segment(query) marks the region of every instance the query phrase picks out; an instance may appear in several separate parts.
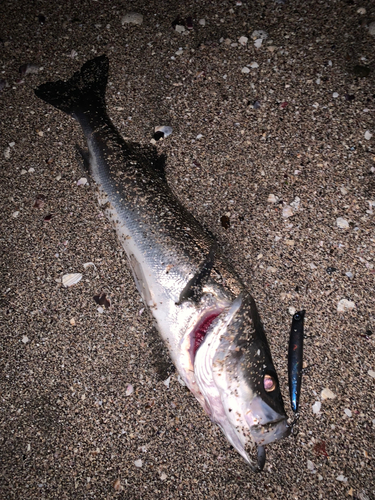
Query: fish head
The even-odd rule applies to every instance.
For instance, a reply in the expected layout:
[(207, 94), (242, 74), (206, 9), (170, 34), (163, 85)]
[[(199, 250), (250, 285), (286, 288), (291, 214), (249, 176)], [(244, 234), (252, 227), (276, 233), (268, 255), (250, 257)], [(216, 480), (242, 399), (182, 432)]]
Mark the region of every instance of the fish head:
[(241, 294), (232, 304), (230, 308), (219, 316), (213, 323), (202, 344), (197, 351), (194, 363), (194, 372), (199, 387), (205, 399), (212, 420), (219, 425), (229, 441), (249, 463), (253, 465), (250, 455), (251, 448), (260, 447), (289, 435), (290, 429), (287, 424), (287, 416), (285, 412), (276, 371), (273, 364), (270, 351), (261, 321), (254, 302), (250, 294)]

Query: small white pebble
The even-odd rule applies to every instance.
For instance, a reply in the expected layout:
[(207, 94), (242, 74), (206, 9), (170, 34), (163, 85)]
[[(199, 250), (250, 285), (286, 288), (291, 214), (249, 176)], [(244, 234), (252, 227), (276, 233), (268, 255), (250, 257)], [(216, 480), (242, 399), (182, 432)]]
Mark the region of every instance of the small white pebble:
[(206, 22), (204, 18), (203, 18), (199, 20), (199, 23), (201, 26), (205, 26)]
[(179, 49), (178, 52), (177, 50), (175, 54), (178, 55), (182, 55), (183, 53), (183, 49)]
[(315, 469), (315, 467), (312, 461), (308, 460), (307, 461), (307, 469), (311, 471), (314, 471)]
[(126, 396), (130, 396), (134, 391), (134, 388), (132, 384), (128, 384), (126, 390)]
[(56, 176), (56, 180), (58, 181), (61, 180), (62, 177), (61, 174), (59, 174)]
[(261, 39), (266, 40), (268, 38), (268, 34), (263, 30), (254, 30), (251, 36), (254, 40), (259, 38), (263, 38)]
[(351, 279), (353, 278), (353, 273), (349, 271), (345, 273), (348, 278)]
[(313, 412), (314, 414), (318, 414), (320, 412), (321, 406), (321, 402), (317, 401), (316, 401), (312, 407)]
[(196, 137), (197, 140), (201, 139), (203, 136), (202, 134), (198, 134)]
[(243, 46), (245, 46), (247, 44), (248, 40), (249, 39), (245, 36), (241, 36), (238, 40), (239, 43)]
[(352, 413), (350, 409), (345, 409), (344, 412), (348, 417), (352, 417)]
[(82, 177), (84, 178), (80, 178), (77, 182), (77, 186), (84, 185), (88, 182), (87, 179), (88, 178)]
[(375, 378), (375, 371), (371, 370), (368, 370), (368, 375), (373, 378)]
[(252, 62), (250, 65), (250, 67), (254, 69), (259, 67), (259, 64), (256, 62)]
[(260, 39), (256, 39), (254, 42), (254, 46), (257, 48), (260, 48), (263, 42), (263, 39), (259, 38)]
[(123, 18), (121, 20), (122, 25), (127, 24), (132, 24), (141, 25), (143, 22), (143, 15), (135, 12), (130, 12), (123, 16)]
[(340, 189), (341, 193), (344, 195), (346, 195), (348, 192), (347, 187), (346, 189), (343, 185)]
[(366, 140), (370, 140), (372, 138), (373, 134), (368, 130), (367, 130), (364, 135), (364, 136)]
[(29, 342), (29, 338), (25, 335), (23, 335), (22, 340), (23, 343), (25, 344)]
[(244, 66), (241, 70), (242, 73), (246, 74), (250, 73), (250, 69), (249, 68), (245, 66), (245, 68)]
[(340, 228), (344, 229), (348, 229), (349, 228), (349, 224), (347, 220), (341, 217), (340, 217), (336, 219), (336, 225)]
[(336, 396), (330, 389), (326, 388), (324, 388), (321, 392), (321, 398), (322, 400), (331, 399), (335, 399), (336, 397)]
[(362, 7), (361, 7), (357, 9), (357, 13), (361, 15), (362, 15), (366, 14), (367, 10), (366, 12), (366, 8)]
[(5, 159), (9, 159), (10, 157), (10, 149), (8, 146), (4, 151), (4, 155)]
[(185, 387), (186, 385), (185, 381), (182, 379), (180, 375), (179, 376), (178, 374), (177, 379), (181, 386)]
[(19, 216), (20, 212), (18, 211), (16, 211), (12, 213), (12, 215), (15, 219), (16, 218)]
[(182, 25), (178, 25), (178, 23), (175, 27), (175, 31), (179, 32), (177, 33), (181, 33), (185, 32), (185, 27)]
[(375, 36), (375, 21), (373, 22), (371, 22), (369, 26), (369, 34)]
[(160, 475), (160, 478), (163, 482), (167, 477), (167, 476), (164, 472)]
[(103, 314), (104, 312), (103, 306), (102, 308), (100, 305), (97, 309), (97, 310), (99, 314)]
[(9, 145), (11, 148), (15, 146), (15, 142), (10, 142)]
[(30, 173), (34, 173), (35, 171), (36, 170), (32, 167), (30, 168), (29, 168), (28, 172)]
[(335, 98), (339, 97), (339, 94), (336, 92), (335, 91), (332, 95), (333, 98)]
[(336, 479), (341, 482), (347, 482), (347, 478), (342, 475), (339, 475)]
[(346, 299), (341, 299), (338, 303), (337, 307), (337, 311), (340, 312), (346, 312), (352, 310), (356, 308), (355, 303)]
[(139, 459), (135, 461), (134, 464), (136, 467), (141, 468), (143, 464), (143, 463), (142, 459)]
[(295, 307), (291, 306), (288, 308), (288, 310), (289, 314), (293, 316), (296, 312), (296, 311)]
[(24, 169), (22, 169), (20, 173), (20, 175), (24, 175), (28, 172)]

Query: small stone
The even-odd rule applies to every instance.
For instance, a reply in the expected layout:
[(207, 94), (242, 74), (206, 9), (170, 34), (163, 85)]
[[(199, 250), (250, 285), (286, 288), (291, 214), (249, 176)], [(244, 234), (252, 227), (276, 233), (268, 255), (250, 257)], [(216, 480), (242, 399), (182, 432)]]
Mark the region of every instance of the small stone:
[(103, 306), (102, 308), (100, 305), (97, 309), (97, 310), (99, 314), (103, 314), (104, 312)]
[(259, 38), (260, 39), (256, 39), (254, 42), (254, 46), (257, 48), (260, 48), (263, 42), (263, 39)]
[(23, 343), (25, 344), (29, 342), (29, 338), (25, 335), (23, 335), (22, 340)]
[(348, 479), (342, 475), (339, 475), (336, 479), (341, 482), (345, 482), (346, 483)]
[(357, 9), (357, 13), (361, 15), (362, 15), (366, 14), (367, 10), (366, 12), (366, 8), (362, 7), (361, 7)]
[(372, 138), (373, 134), (368, 130), (366, 131), (364, 136), (366, 140), (370, 140)]
[(289, 246), (294, 246), (295, 242), (295, 241), (290, 239), (286, 239), (285, 242), (286, 245)]
[(353, 277), (353, 273), (349, 271), (344, 274), (350, 279), (354, 278)]
[(245, 67), (242, 68), (241, 72), (245, 74), (246, 74), (250, 73), (250, 69), (249, 68), (245, 66)]
[(247, 42), (248, 42), (248, 38), (245, 36), (241, 36), (238, 40), (238, 41), (242, 46), (246, 46)]
[(160, 475), (160, 478), (163, 482), (166, 478), (167, 480), (167, 476), (164, 472)]
[(326, 388), (324, 388), (321, 392), (321, 399), (324, 400), (331, 399), (335, 399), (336, 397), (336, 396), (330, 389)]
[(88, 180), (87, 182), (87, 178), (84, 177), (80, 178), (77, 182), (77, 186), (83, 185), (87, 184)]
[(277, 268), (270, 266), (268, 267), (267, 267), (266, 271), (271, 273), (275, 273), (277, 272)]
[(291, 306), (288, 309), (289, 314), (292, 316), (295, 316), (293, 315), (297, 312), (296, 311), (295, 307)]
[(368, 375), (373, 378), (375, 378), (375, 371), (371, 370), (368, 370)]
[(182, 33), (185, 32), (185, 27), (182, 25), (176, 24), (175, 29), (178, 33)]
[(369, 34), (375, 36), (375, 21), (373, 22), (371, 22), (369, 26)]
[(250, 65), (251, 68), (255, 69), (259, 67), (259, 64), (256, 62), (252, 62)]
[(10, 157), (10, 147), (7, 147), (4, 151), (4, 157), (5, 159), (9, 159)]
[(345, 187), (341, 187), (340, 190), (343, 195), (345, 195), (349, 192), (348, 191)]
[(333, 98), (335, 98), (339, 97), (339, 94), (336, 92), (335, 91), (332, 95)]
[(132, 24), (141, 25), (143, 22), (143, 15), (135, 12), (130, 12), (123, 16), (123, 17), (121, 21), (122, 25), (127, 24)]
[(142, 459), (139, 459), (135, 461), (134, 464), (136, 467), (141, 468), (143, 464), (143, 463)]
[(311, 471), (314, 471), (315, 469), (315, 467), (312, 461), (308, 460), (307, 461), (307, 469)]
[(170, 375), (166, 380), (163, 381), (163, 384), (168, 388), (169, 388), (171, 379)]
[(341, 299), (338, 303), (337, 307), (337, 311), (340, 312), (346, 312), (352, 310), (356, 308), (355, 303), (346, 299)]
[(316, 401), (312, 407), (313, 412), (314, 414), (318, 414), (320, 412), (321, 406), (321, 402), (317, 401), (317, 403)]
[(343, 229), (347, 229), (349, 228), (349, 224), (347, 220), (341, 217), (340, 217), (336, 219), (336, 223), (338, 227)]
[(199, 20), (199, 25), (204, 26), (206, 25), (206, 22), (204, 18), (203, 18)]
[(72, 326), (76, 326), (76, 322), (74, 318), (72, 318), (70, 319), (70, 323)]
[(344, 412), (348, 417), (352, 417), (352, 413), (350, 409), (345, 409)]
[(12, 213), (12, 215), (15, 219), (16, 218), (19, 216), (20, 212), (18, 211), (16, 211)]

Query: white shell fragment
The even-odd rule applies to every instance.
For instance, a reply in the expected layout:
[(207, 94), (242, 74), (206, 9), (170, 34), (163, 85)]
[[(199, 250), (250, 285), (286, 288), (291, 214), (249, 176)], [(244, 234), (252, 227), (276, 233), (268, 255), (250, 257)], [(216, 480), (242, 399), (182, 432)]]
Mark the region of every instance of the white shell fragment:
[(316, 401), (312, 407), (313, 412), (314, 414), (318, 414), (320, 412), (321, 406), (321, 402), (317, 401), (317, 403)]
[(259, 67), (259, 64), (256, 62), (252, 62), (250, 65), (251, 68), (255, 69)]
[(367, 130), (364, 135), (364, 136), (366, 140), (370, 140), (372, 138), (373, 134), (368, 130)]
[(338, 303), (337, 307), (337, 311), (340, 312), (346, 312), (355, 309), (355, 303), (346, 299), (341, 299)]
[(160, 476), (160, 480), (165, 481), (163, 480), (167, 479), (167, 477), (166, 473), (163, 472)]
[(163, 384), (168, 388), (169, 388), (171, 379), (170, 375), (166, 380), (163, 381)]
[(368, 370), (368, 375), (373, 378), (375, 378), (375, 371), (371, 370)]
[(241, 72), (245, 74), (246, 74), (250, 73), (250, 69), (249, 68), (245, 66), (245, 67), (242, 68)]
[(336, 479), (341, 482), (347, 482), (348, 479), (343, 475), (339, 475)]
[(245, 36), (241, 36), (238, 40), (239, 43), (244, 46), (247, 44), (248, 40), (249, 39)]
[(257, 48), (260, 48), (263, 42), (263, 39), (262, 38), (258, 38), (260, 39), (256, 39), (254, 42), (254, 46)]
[(94, 263), (92, 262), (86, 262), (88, 263), (84, 263), (83, 266), (85, 270), (89, 268), (90, 267), (94, 267), (96, 270), (96, 267)]
[(22, 340), (23, 343), (25, 344), (29, 342), (29, 338), (25, 335), (23, 335)]
[(80, 178), (77, 182), (77, 186), (83, 185), (87, 184), (88, 180), (87, 182), (87, 178), (83, 177), (84, 178)]
[(294, 215), (294, 212), (291, 206), (289, 205), (285, 205), (283, 208), (282, 216), (285, 218), (288, 218)]
[(336, 219), (336, 223), (338, 227), (343, 229), (347, 229), (349, 228), (349, 224), (347, 220), (341, 217), (340, 217)]
[(62, 282), (65, 287), (69, 287), (74, 285), (76, 284), (82, 279), (83, 275), (80, 273), (71, 273), (69, 274), (63, 275), (62, 280)]
[(273, 194), (269, 194), (267, 201), (269, 203), (277, 203), (278, 201), (278, 197)]
[(173, 130), (172, 127), (168, 126), (158, 126), (153, 130), (156, 132), (161, 132), (164, 134), (164, 138), (165, 138), (172, 134)]
[(352, 417), (352, 413), (350, 409), (346, 408), (345, 410), (344, 408), (344, 412), (348, 417)]
[(141, 468), (143, 464), (143, 463), (142, 459), (139, 459), (135, 461), (134, 464), (136, 467)]
[(143, 15), (135, 12), (130, 12), (123, 16), (123, 17), (121, 21), (122, 23), (122, 25), (127, 24), (132, 24), (141, 25), (143, 22)]
[(126, 396), (130, 396), (134, 391), (134, 389), (133, 385), (129, 384), (128, 383), (126, 390)]
[(268, 37), (268, 33), (263, 30), (254, 30), (251, 36), (252, 36), (253, 39), (259, 39), (266, 40)]
[(308, 460), (307, 461), (307, 469), (311, 471), (314, 471), (315, 469), (314, 463), (312, 461)]
[(182, 25), (178, 25), (178, 23), (175, 27), (175, 31), (179, 32), (177, 33), (181, 33), (185, 32), (185, 27)]
[(322, 400), (331, 399), (335, 399), (336, 397), (336, 396), (330, 389), (326, 388), (324, 388), (321, 392), (321, 398)]

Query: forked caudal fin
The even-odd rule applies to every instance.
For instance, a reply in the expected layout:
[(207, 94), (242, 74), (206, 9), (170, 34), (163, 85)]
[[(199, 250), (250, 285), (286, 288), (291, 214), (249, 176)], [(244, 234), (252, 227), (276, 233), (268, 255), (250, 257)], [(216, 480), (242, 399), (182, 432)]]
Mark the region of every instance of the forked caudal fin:
[(66, 82), (61, 80), (54, 82), (49, 82), (41, 85), (34, 91), (37, 97), (72, 116), (78, 112), (90, 109), (97, 110), (103, 110), (105, 107), (105, 94), (108, 77), (109, 62), (106, 55), (102, 55), (87, 62), (82, 66), (81, 70), (77, 72)]

